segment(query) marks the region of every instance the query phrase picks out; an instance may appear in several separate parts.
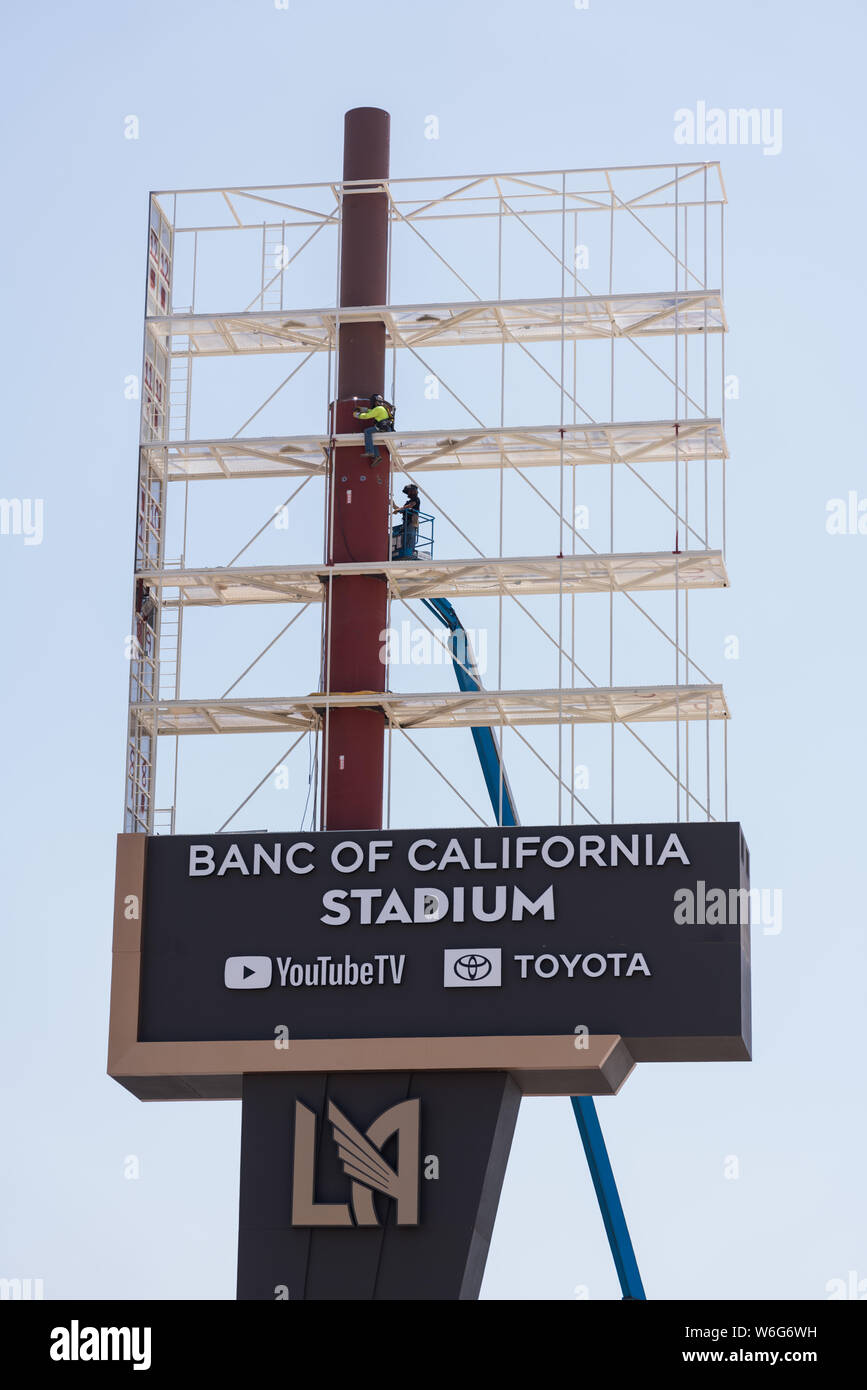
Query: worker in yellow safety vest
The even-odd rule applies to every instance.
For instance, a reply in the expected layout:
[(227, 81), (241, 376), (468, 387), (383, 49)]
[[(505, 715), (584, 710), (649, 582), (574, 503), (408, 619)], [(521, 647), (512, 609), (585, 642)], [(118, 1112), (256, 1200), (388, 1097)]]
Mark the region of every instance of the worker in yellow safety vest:
[(364, 429), (365, 452), (375, 465), (379, 460), (379, 452), (373, 441), (373, 435), (377, 433), (394, 431), (394, 421), (395, 415), (394, 408), (385, 401), (382, 395), (378, 393), (370, 396), (370, 408), (364, 411), (356, 410), (352, 413), (356, 419), (372, 422)]

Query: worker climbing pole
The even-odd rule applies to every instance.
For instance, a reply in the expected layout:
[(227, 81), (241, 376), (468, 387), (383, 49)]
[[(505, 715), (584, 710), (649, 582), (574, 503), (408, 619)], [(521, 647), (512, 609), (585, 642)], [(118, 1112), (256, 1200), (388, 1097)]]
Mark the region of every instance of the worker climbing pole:
[(372, 466), (376, 466), (381, 458), (374, 440), (374, 434), (394, 431), (395, 413), (393, 405), (386, 401), (380, 392), (370, 396), (369, 407), (363, 410), (354, 410), (354, 416), (365, 423), (364, 438), (365, 454), (370, 458)]

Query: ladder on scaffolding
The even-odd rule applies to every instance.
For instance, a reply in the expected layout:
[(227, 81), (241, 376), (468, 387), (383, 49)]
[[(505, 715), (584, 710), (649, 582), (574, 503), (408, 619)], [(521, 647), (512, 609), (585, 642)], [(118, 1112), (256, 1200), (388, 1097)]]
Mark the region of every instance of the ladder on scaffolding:
[(263, 312), (272, 311), (282, 311), (284, 307), (284, 271), (289, 263), (290, 255), (285, 239), (285, 224), (262, 224), (261, 283), (260, 292), (256, 299)]
[[(176, 600), (166, 605), (164, 591), (160, 592), (159, 601), (157, 687), (159, 701), (180, 699), (181, 664), (180, 660), (183, 619), (183, 609), (181, 595), (178, 589)], [(164, 807), (155, 807), (153, 815), (153, 834), (175, 834), (177, 771), (179, 740), (175, 736), (173, 791), (171, 805)], [(165, 561), (165, 569), (182, 568), (182, 557)]]

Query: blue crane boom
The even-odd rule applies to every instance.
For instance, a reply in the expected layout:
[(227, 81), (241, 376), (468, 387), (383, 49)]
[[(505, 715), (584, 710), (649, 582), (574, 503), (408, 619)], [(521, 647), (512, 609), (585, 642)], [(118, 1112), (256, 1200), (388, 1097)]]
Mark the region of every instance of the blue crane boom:
[[(571, 1101), (624, 1299), (643, 1301), (646, 1297), (609, 1157), (592, 1097), (572, 1097)], [(471, 730), (486, 786), (498, 825), (515, 826), (519, 824), (513, 797), (494, 731), (489, 726), (479, 726)], [(422, 603), (449, 629), (448, 646), (459, 688), (463, 691), (481, 690), (482, 685), (468, 637), (453, 606), (444, 598), (422, 599)]]
[[(473, 727), (471, 731), (488, 793), (498, 824), (515, 827), (519, 824), (515, 811), (513, 798), (494, 732), (489, 726)], [(473, 691), (482, 689), (474, 655), (467, 635), (452, 605), (444, 598), (422, 599), (422, 603), (450, 630), (448, 644), (459, 688), (463, 691)]]

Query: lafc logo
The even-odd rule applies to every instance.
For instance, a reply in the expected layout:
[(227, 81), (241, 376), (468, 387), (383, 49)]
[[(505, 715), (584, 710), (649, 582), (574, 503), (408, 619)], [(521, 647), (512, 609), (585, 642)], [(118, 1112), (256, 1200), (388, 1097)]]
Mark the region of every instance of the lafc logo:
[[(420, 1100), (412, 1099), (398, 1103), (384, 1112), (362, 1134), (332, 1101), (328, 1105), (328, 1118), (342, 1167), (351, 1184), (349, 1203), (325, 1203), (315, 1201), (316, 1114), (300, 1101), (296, 1101), (293, 1163), (292, 1226), (375, 1227), (381, 1225), (374, 1202), (374, 1192), (382, 1193), (396, 1202), (396, 1223), (405, 1226), (418, 1225), (419, 1201)], [(382, 1156), (381, 1150), (391, 1136), (397, 1136), (397, 1165), (394, 1169)]]

